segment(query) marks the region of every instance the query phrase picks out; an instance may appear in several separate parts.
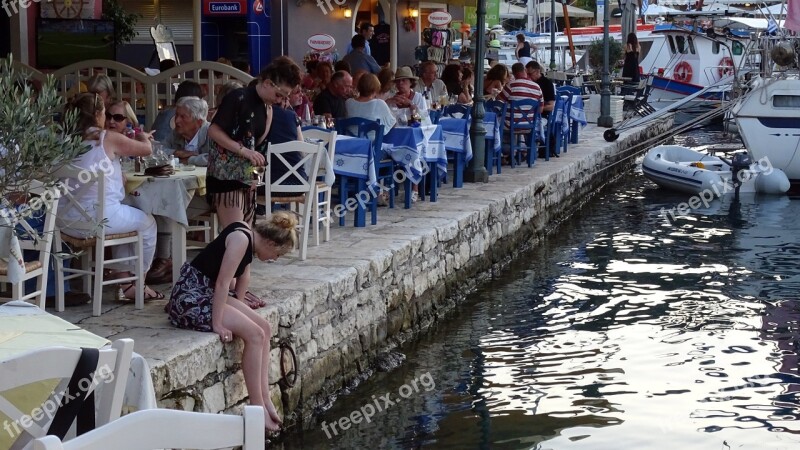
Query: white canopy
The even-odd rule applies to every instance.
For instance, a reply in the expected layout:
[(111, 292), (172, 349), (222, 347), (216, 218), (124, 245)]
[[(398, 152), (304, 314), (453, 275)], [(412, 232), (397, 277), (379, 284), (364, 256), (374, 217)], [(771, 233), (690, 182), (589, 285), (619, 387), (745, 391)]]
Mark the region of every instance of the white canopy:
[(666, 16), (678, 14), (682, 13), (682, 11), (664, 6), (656, 4), (650, 4), (646, 10), (645, 13), (646, 16), (656, 16), (654, 17), (662, 16)]
[[(527, 8), (525, 7), (503, 2), (500, 6), (500, 19), (525, 19), (527, 16)], [(535, 10), (536, 14), (541, 18), (545, 18), (550, 17), (551, 5), (551, 1), (541, 1), (536, 3)], [(596, 16), (593, 12), (571, 6), (567, 6), (568, 15), (572, 18), (587, 18)], [(555, 7), (555, 17), (563, 17), (563, 5), (556, 2)]]
[(744, 13), (749, 11), (724, 4), (718, 3), (711, 3), (713, 4), (706, 5), (701, 9), (704, 11), (726, 11), (731, 14)]
[[(771, 14), (774, 16), (781, 16), (781, 17), (786, 15), (787, 5), (785, 4), (776, 4), (765, 8), (761, 8), (760, 11), (762, 11), (766, 14)], [(758, 8), (752, 12), (758, 12), (759, 10)]]

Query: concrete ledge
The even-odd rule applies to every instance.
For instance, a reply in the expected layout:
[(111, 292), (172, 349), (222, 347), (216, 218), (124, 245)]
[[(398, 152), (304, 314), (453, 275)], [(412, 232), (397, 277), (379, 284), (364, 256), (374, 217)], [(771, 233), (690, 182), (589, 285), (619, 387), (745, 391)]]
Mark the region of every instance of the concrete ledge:
[[(325, 408), (339, 391), (369, 376), (377, 355), (413, 337), (451, 309), (483, 278), (535, 243), (615, 176), (631, 167), (632, 159), (626, 157), (626, 149), (671, 127), (671, 118), (650, 127), (625, 131), (617, 142), (609, 144), (602, 139), (603, 129), (591, 126), (581, 131), (581, 143), (569, 147), (568, 153), (547, 162), (538, 158), (534, 167), (502, 168), (502, 175), (493, 175), (487, 184), (466, 184), (462, 190), (444, 186), (436, 203), (418, 202), (409, 210), (380, 208), (378, 226), (332, 228), (332, 241), (310, 249), (306, 262), (288, 256), (273, 264), (253, 264), (251, 289), (270, 303), (259, 312), (269, 320), (277, 337), (291, 340), (300, 365), (298, 384), (291, 388), (272, 387), (272, 396), (278, 407), (283, 407), (290, 424), (310, 419), (316, 409)], [(148, 358), (156, 390), (161, 406), (200, 411), (238, 411), (247, 397), (239, 364), (242, 347), (240, 340), (223, 346), (215, 334), (178, 330), (168, 324), (162, 301), (149, 303), (143, 311), (134, 310), (132, 305), (108, 300), (105, 313), (99, 318), (91, 317), (89, 307), (72, 308), (61, 316), (110, 339), (134, 338), (136, 351)], [(276, 380), (278, 349), (273, 349), (271, 380)]]

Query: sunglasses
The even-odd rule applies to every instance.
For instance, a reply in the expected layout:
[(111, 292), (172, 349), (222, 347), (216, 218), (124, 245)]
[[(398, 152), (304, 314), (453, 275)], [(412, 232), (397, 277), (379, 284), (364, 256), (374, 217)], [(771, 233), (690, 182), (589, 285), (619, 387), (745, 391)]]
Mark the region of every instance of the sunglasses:
[(114, 114), (106, 113), (105, 116), (106, 116), (106, 120), (118, 122), (122, 122), (128, 119), (127, 118), (126, 116), (122, 114)]

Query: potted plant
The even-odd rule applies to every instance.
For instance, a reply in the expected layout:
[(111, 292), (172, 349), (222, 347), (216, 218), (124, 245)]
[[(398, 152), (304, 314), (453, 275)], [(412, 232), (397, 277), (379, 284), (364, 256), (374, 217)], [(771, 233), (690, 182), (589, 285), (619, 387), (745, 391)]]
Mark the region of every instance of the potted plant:
[[(596, 79), (600, 79), (601, 77), (603, 66), (603, 57), (604, 45), (603, 40), (597, 39), (590, 44), (587, 51), (588, 53), (589, 63)], [(615, 40), (609, 40), (609, 71), (611, 72), (618, 63), (623, 57), (623, 47), (621, 43)]]

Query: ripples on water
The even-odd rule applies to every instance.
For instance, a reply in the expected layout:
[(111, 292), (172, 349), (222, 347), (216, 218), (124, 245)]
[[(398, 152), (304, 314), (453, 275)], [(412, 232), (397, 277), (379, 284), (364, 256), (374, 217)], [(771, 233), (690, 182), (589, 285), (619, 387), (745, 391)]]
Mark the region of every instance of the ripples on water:
[(800, 448), (800, 378), (798, 374), (798, 294), (800, 290), (799, 200), (784, 198), (744, 199), (738, 206), (726, 199), (668, 223), (659, 212), (686, 200), (686, 196), (659, 190), (636, 171), (602, 193), (537, 248), (515, 261), (505, 274), (477, 291), (457, 316), (405, 349), (408, 361), (391, 374), (379, 374), (350, 395), (342, 397), (319, 421), (333, 422), (388, 392), (395, 399), (402, 384), (428, 372), (437, 385), (429, 391), (422, 390), (376, 414), (371, 423), (361, 423), (329, 439), (318, 427), (284, 443), (285, 448), (583, 448), (589, 449), (650, 448)]

